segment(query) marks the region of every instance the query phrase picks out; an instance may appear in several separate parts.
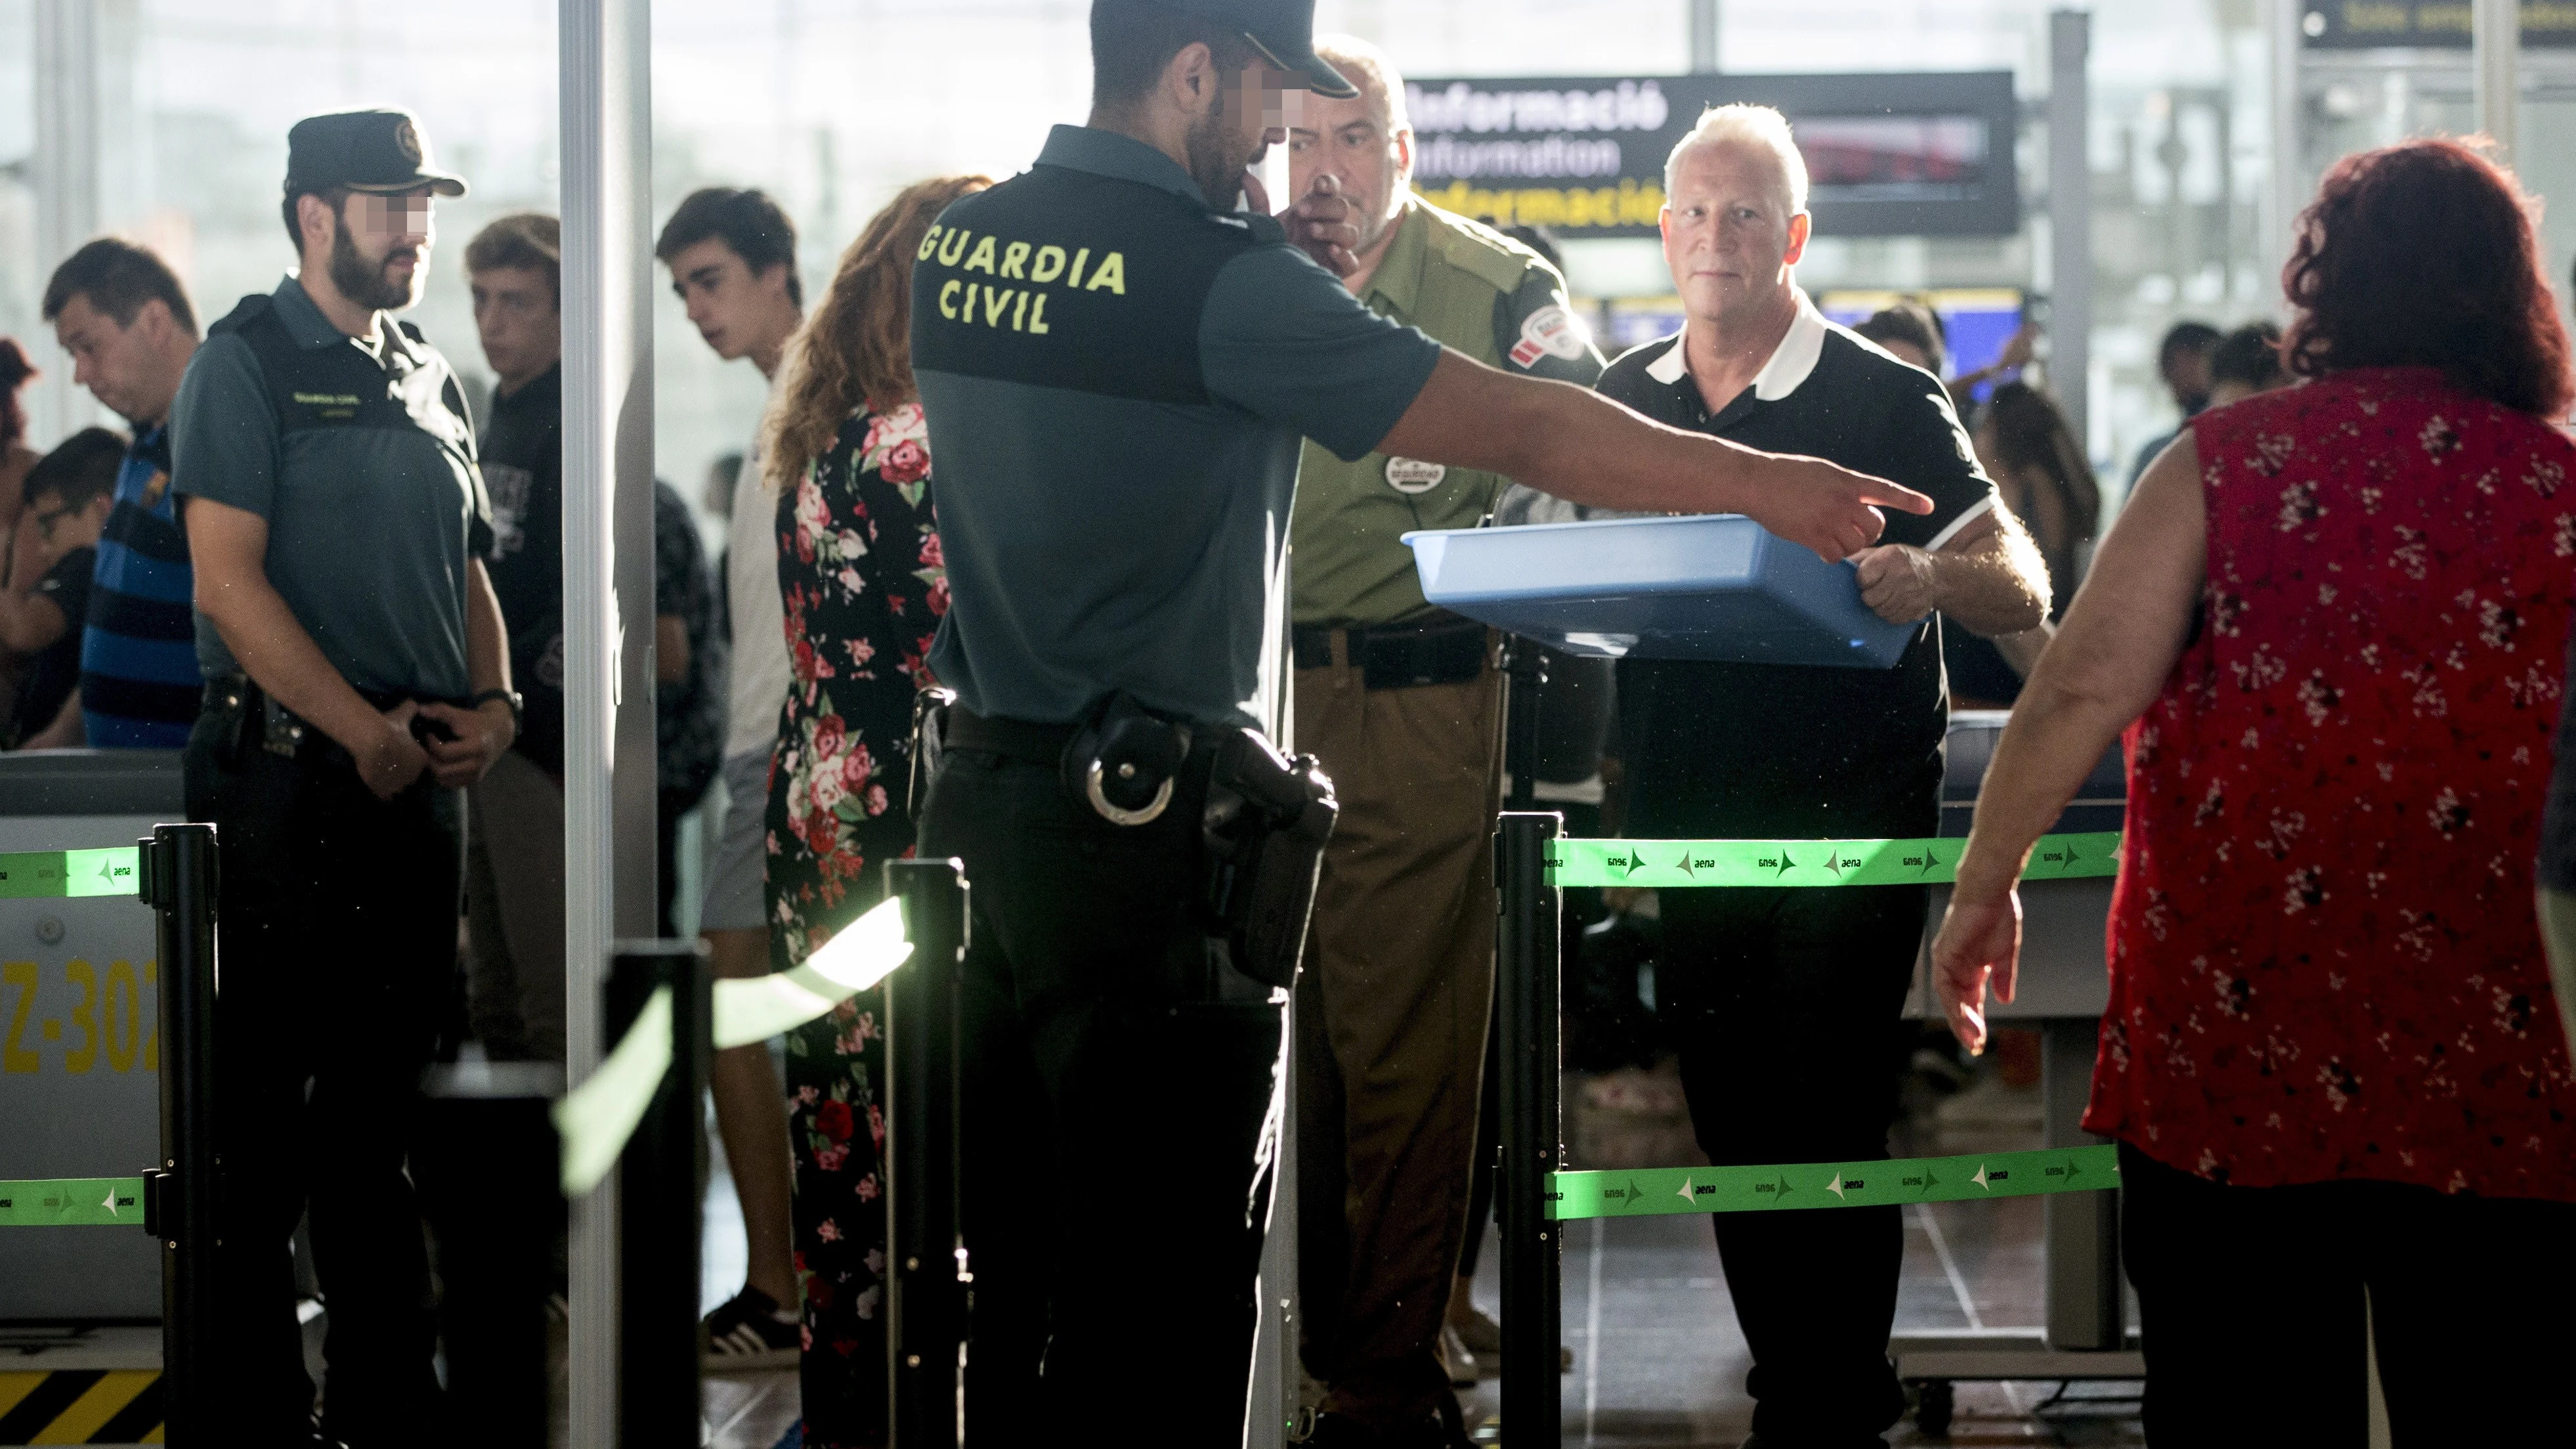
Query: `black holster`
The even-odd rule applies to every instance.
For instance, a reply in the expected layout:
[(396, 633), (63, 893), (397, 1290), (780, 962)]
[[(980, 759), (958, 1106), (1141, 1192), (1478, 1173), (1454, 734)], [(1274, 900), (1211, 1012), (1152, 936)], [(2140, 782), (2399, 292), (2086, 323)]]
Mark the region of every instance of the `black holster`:
[(1287, 760), (1257, 731), (1235, 727), (1216, 732), (1203, 823), (1211, 935), (1226, 943), (1234, 968), (1259, 983), (1282, 988), (1294, 986), (1326, 848), (1339, 812), (1332, 785), (1311, 754)]

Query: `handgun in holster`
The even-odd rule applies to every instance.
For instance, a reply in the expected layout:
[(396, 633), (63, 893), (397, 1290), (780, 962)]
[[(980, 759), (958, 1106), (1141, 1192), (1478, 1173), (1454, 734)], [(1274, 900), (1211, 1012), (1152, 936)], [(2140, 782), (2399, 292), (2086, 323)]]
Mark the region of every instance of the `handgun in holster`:
[(1258, 731), (1232, 726), (1217, 733), (1202, 824), (1207, 875), (1206, 901), (1212, 935), (1225, 943), (1235, 969), (1263, 984), (1284, 988), (1295, 984), (1326, 847), (1339, 813), (1333, 787), (1312, 754), (1287, 759)]

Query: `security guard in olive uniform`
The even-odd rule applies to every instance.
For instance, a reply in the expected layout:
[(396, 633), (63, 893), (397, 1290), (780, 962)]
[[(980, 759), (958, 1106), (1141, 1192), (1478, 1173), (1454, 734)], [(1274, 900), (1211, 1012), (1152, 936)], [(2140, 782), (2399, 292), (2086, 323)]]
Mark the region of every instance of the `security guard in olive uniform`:
[(282, 214), (302, 269), (215, 324), (182, 378), (172, 417), (173, 481), (194, 560), (199, 660), (208, 686), (183, 762), (190, 819), (215, 823), (222, 852), (216, 1106), (221, 1163), (214, 1375), (228, 1443), (316, 1443), (287, 1243), (308, 1207), (316, 1269), (328, 1301), (326, 1434), (356, 1448), (441, 1442), (422, 1224), (405, 1161), (412, 1107), (453, 977), (462, 837), (460, 794), (511, 743), (517, 722), (505, 633), (482, 560), (493, 539), (466, 401), (446, 360), (394, 312), (413, 306), (429, 271), (432, 197), (462, 195), (463, 182), (435, 170), (414, 121), (394, 111), (312, 117), (293, 127)]
[[(1464, 1230), (1491, 999), (1496, 906), (1490, 840), (1498, 794), (1501, 693), (1489, 629), (1426, 603), (1404, 531), (1477, 527), (1509, 481), (1497, 473), (1374, 453), (1348, 463), (1307, 444), (1291, 531), (1296, 748), (1316, 754), (1337, 788), (1340, 819), (1326, 858), (1296, 1010), (1303, 1363), (1327, 1391), (1323, 1410), (1377, 1426), (1418, 1421), (1447, 1394), (1439, 1343)], [(1517, 242), (1411, 195), (1413, 147), (1403, 80), (1372, 45), (1336, 36), (1317, 47), (1362, 93), (1346, 102), (1312, 98), (1291, 134), (1291, 174), (1300, 195), (1331, 175), (1362, 218), (1357, 268), (1343, 280), (1367, 304), (1490, 366), (1590, 387), (1604, 366), (1551, 265)]]
[(1377, 451), (1503, 471), (1559, 496), (1615, 508), (1754, 512), (1785, 536), (1838, 557), (1876, 537), (1874, 502), (1919, 503), (1908, 491), (1832, 467), (1649, 427), (1588, 391), (1490, 369), (1363, 305), (1335, 279), (1361, 238), (1329, 187), (1279, 219), (1235, 211), (1249, 164), (1285, 133), (1301, 92), (1355, 93), (1311, 48), (1311, 0), (1094, 0), (1092, 124), (1057, 127), (1031, 170), (948, 208), (915, 255), (911, 354), (930, 431), (951, 600), (926, 663), (957, 701), (932, 728), (944, 745), (923, 809), (922, 853), (965, 861), (972, 911), (963, 993), (963, 1209), (975, 1288), (965, 1413), (976, 1443), (1021, 1443), (1081, 1434), (1155, 1446), (1241, 1443), (1264, 1188), (1258, 1174), (1305, 910), (1266, 909), (1312, 888), (1324, 793), (1270, 750), (1281, 686), (1287, 528), (1302, 436), (1349, 460)]

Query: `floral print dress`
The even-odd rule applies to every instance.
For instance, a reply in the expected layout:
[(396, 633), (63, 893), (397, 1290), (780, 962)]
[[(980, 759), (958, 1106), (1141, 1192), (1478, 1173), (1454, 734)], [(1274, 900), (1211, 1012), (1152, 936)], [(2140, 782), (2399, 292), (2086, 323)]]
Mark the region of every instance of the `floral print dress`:
[(2085, 1124), (2181, 1171), (2244, 1187), (2370, 1178), (2488, 1196), (2576, 1201), (2576, 1091), (2532, 907), (2535, 849), (2559, 714), (2576, 550), (2576, 447), (2546, 424), (2450, 388), (2430, 369), (2357, 369), (2206, 412), (2193, 422), (2209, 531), (2201, 626), (2156, 702), (2129, 731), (2128, 835), (2110, 923), (2111, 996)]
[[(908, 853), (914, 840), (904, 798), (914, 694), (930, 682), (924, 659), (948, 596), (930, 495), (928, 435), (918, 403), (883, 411), (863, 410), (845, 422), (831, 446), (778, 501), (779, 575), (792, 678), (770, 776), (765, 871), (773, 967), (795, 967), (883, 896), (883, 864)], [(884, 1060), (881, 993), (869, 990), (788, 1036), (786, 1076), (795, 1162), (795, 1260), (804, 1286), (803, 1441), (810, 1446), (877, 1445), (886, 1439), (885, 1221), (879, 1153), (886, 1130), (879, 1102)]]

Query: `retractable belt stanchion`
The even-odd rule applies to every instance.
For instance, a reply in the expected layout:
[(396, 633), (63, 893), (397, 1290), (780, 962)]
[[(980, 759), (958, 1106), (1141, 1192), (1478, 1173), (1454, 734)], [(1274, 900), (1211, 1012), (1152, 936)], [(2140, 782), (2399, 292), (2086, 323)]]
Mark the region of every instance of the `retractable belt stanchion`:
[(957, 859), (895, 861), (888, 865), (888, 893), (899, 898), (913, 953), (907, 968), (888, 978), (885, 1000), (890, 1104), (887, 1161), (889, 1172), (889, 1364), (895, 1445), (900, 1449), (955, 1445), (959, 1436), (959, 1359), (966, 1328), (965, 1293), (960, 1274), (958, 1102), (960, 967), (967, 937), (967, 884)]
[(647, 940), (619, 943), (605, 991), (605, 1017), (611, 1037), (622, 1037), (657, 997), (667, 996), (670, 1060), (619, 1160), (619, 1443), (627, 1449), (695, 1449), (700, 1441), (700, 1371), (699, 1316), (701, 1205), (708, 1169), (700, 1118), (711, 1056), (712, 973), (700, 942)]
[(1502, 1253), (1502, 1323), (1501, 1410), (1515, 1449), (1552, 1449), (1559, 1443), (1561, 1407), (1559, 1351), (1561, 1243), (1548, 1206), (1552, 1175), (1561, 1167), (1559, 1008), (1560, 895), (1548, 877), (1548, 858), (1563, 822), (1555, 812), (1505, 812), (1497, 832), (1497, 871), (1501, 904), (1498, 963), (1501, 1028), (1501, 1150), (1496, 1197)]
[(218, 1161), (213, 1127), (218, 866), (215, 827), (207, 824), (157, 825), (152, 836), (137, 842), (137, 894), (158, 913), (161, 1165), (145, 1175), (145, 1228), (163, 1244), (163, 1338), (162, 1389), (164, 1442), (176, 1446), (213, 1445), (220, 1437), (206, 1407), (211, 1370), (204, 1331), (216, 1295), (213, 1260)]

